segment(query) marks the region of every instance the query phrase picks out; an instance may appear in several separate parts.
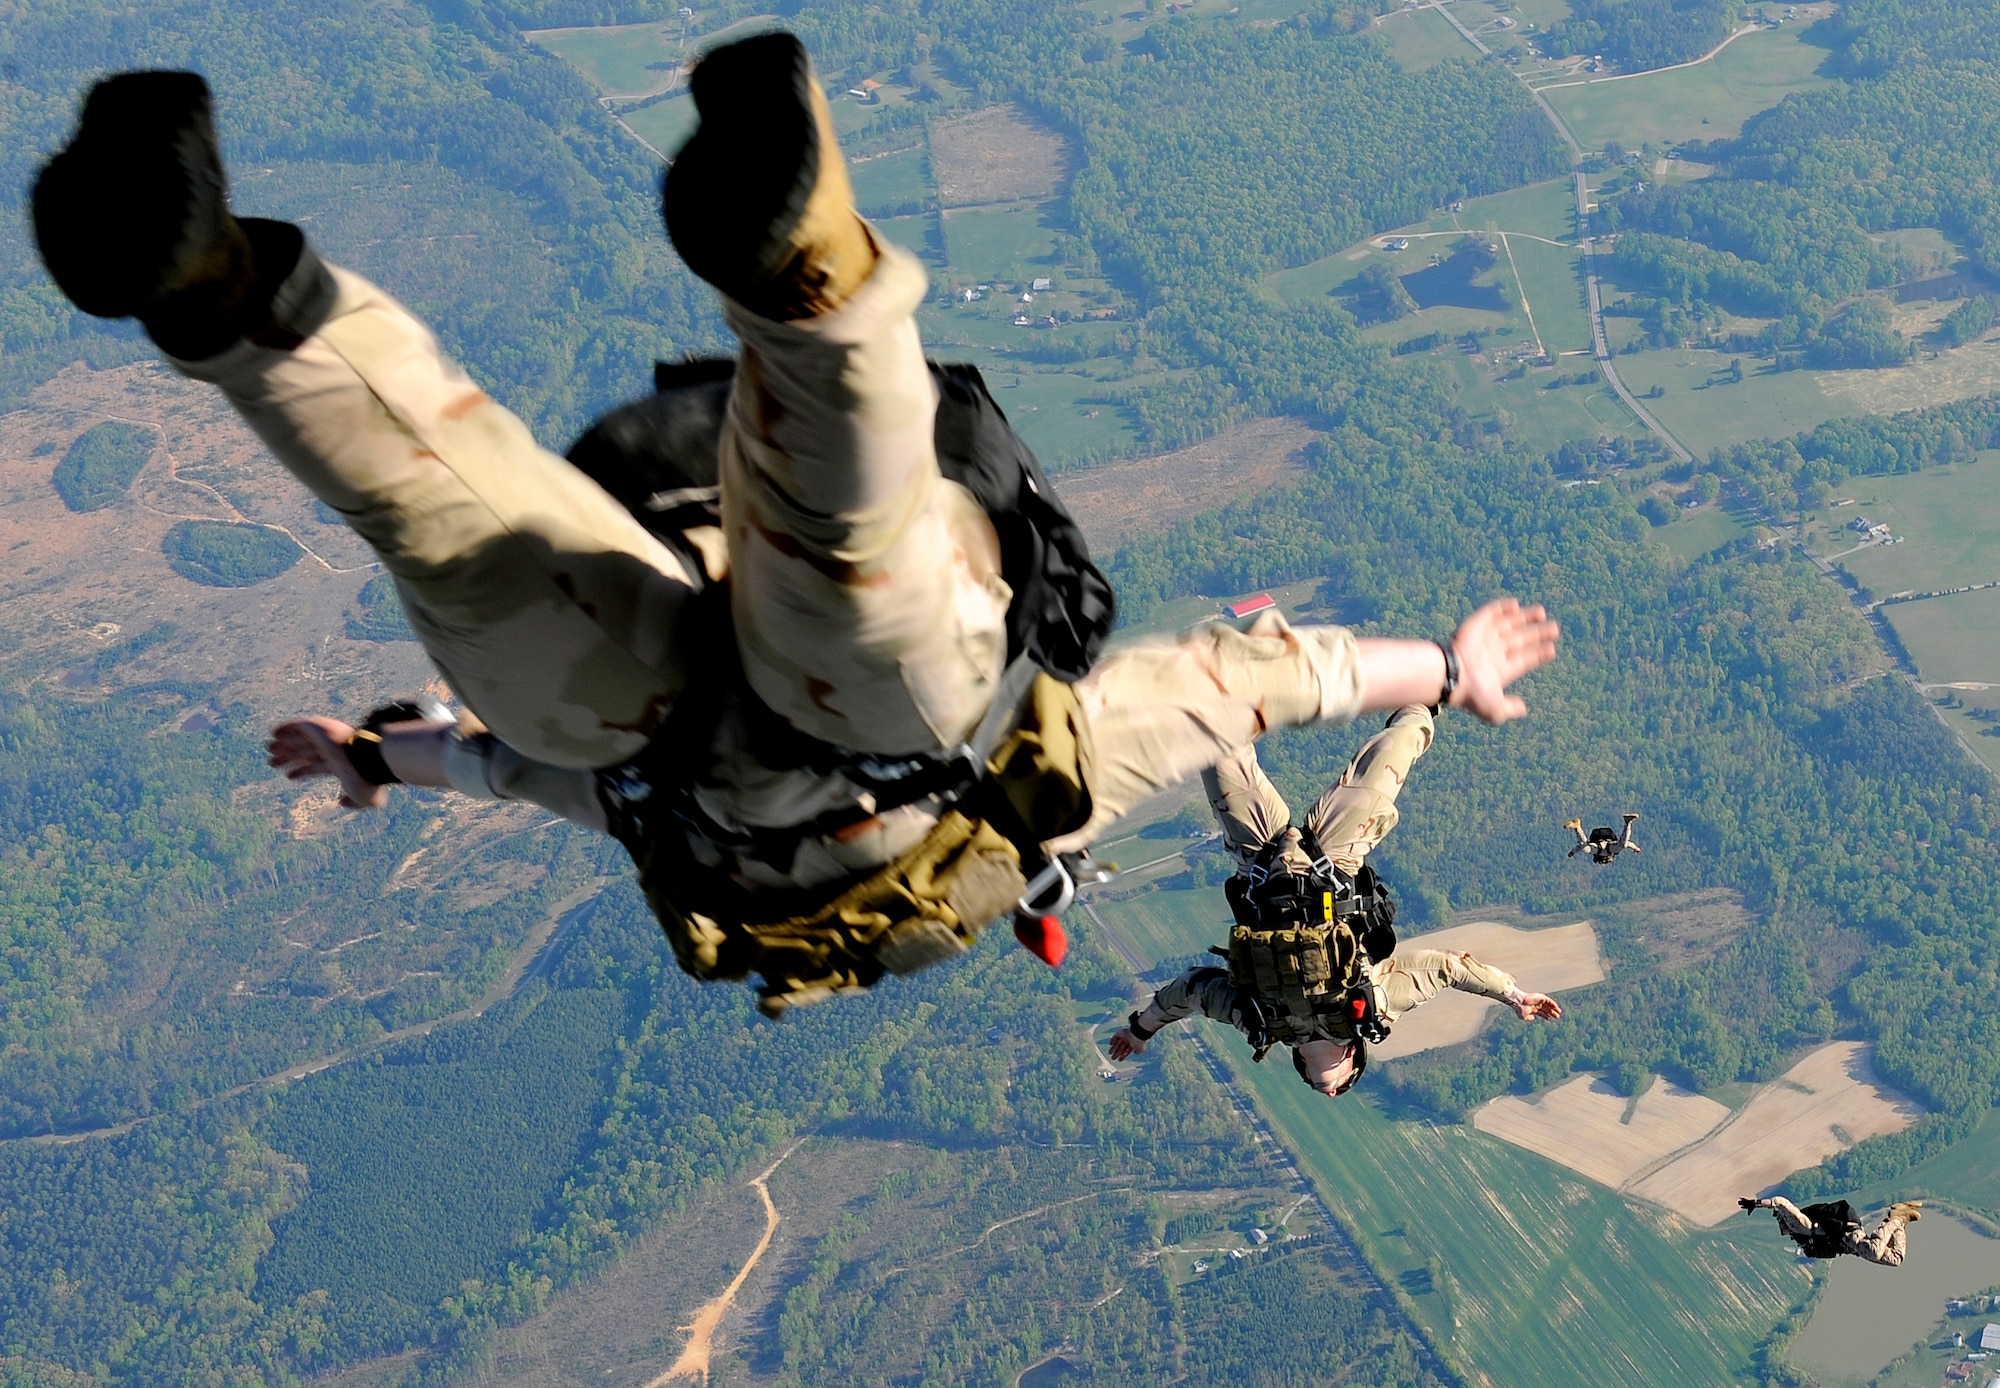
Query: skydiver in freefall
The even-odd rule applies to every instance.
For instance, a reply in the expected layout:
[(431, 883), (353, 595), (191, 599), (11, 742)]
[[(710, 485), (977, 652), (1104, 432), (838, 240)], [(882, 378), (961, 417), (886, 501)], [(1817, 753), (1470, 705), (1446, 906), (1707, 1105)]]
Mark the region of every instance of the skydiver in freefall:
[(1810, 1205), (1802, 1209), (1781, 1196), (1763, 1198), (1741, 1197), (1737, 1202), (1747, 1216), (1761, 1209), (1771, 1209), (1783, 1233), (1798, 1243), (1803, 1257), (1826, 1260), (1846, 1253), (1887, 1267), (1901, 1266), (1907, 1254), (1907, 1225), (1920, 1220), (1923, 1200), (1903, 1201), (1890, 1206), (1872, 1233), (1867, 1231), (1847, 1200)]
[(1199, 1012), (1243, 1031), (1259, 1062), (1273, 1045), (1286, 1045), (1298, 1074), (1317, 1092), (1336, 1098), (1354, 1085), (1366, 1067), (1368, 1046), (1386, 1039), (1396, 1019), (1451, 988), (1504, 1002), (1524, 1020), (1561, 1018), (1561, 1005), (1546, 995), (1521, 990), (1512, 976), (1463, 952), (1420, 949), (1396, 953), (1393, 901), (1365, 859), (1400, 821), (1396, 802), (1413, 766), (1436, 736), (1433, 710), (1414, 703), (1395, 712), (1295, 827), (1287, 804), (1262, 770), (1254, 745), (1244, 745), (1201, 775), (1237, 870), (1224, 889), (1236, 919), (1225, 967), (1195, 966), (1161, 989), (1109, 1041), (1114, 1062), (1141, 1052), (1161, 1028)]
[(1623, 815), (1623, 834), (1606, 826), (1595, 827), (1586, 837), (1580, 818), (1573, 818), (1562, 826), (1576, 833), (1577, 843), (1565, 856), (1573, 858), (1580, 852), (1588, 852), (1593, 863), (1600, 866), (1609, 864), (1622, 852), (1640, 853), (1642, 849), (1632, 840), (1632, 826), (1641, 815), (1628, 812)]
[[(635, 447), (685, 482), (636, 497), (612, 472), (587, 473), (538, 446), (521, 422), (485, 395), (402, 306), (362, 278), (322, 262), (296, 226), (232, 215), (205, 83), (193, 73), (121, 73), (90, 90), (75, 137), (39, 174), (32, 211), (43, 262), (76, 306), (99, 317), (136, 317), (178, 372), (216, 384), (283, 463), (370, 544), (394, 580), (416, 634), (469, 715), (456, 721), (295, 719), (272, 732), (271, 761), (293, 779), (333, 775), (350, 807), (379, 806), (397, 781), (535, 802), (622, 841), (683, 968), (699, 978), (762, 978), (762, 1005), (772, 1013), (963, 953), (982, 928), (1062, 878), (1061, 864), (1144, 797), (1211, 765), (1270, 729), (1444, 700), (1497, 724), (1526, 711), (1507, 686), (1553, 657), (1559, 632), (1542, 608), (1504, 599), (1479, 608), (1445, 642), (1357, 638), (1340, 627), (1274, 625), (1252, 637), (1218, 624), (1093, 659), (1109, 622), (1108, 589), (1093, 606), (1087, 555), (1062, 543), (1067, 515), (1033, 511), (1046, 484), (982, 390), (960, 389), (949, 421), (914, 325), (926, 274), (857, 215), (824, 95), (797, 40), (770, 33), (714, 50), (691, 78), (699, 122), (663, 184), (666, 229), (690, 270), (713, 285), (742, 349), (703, 444), (683, 449), (664, 433)], [(947, 443), (972, 460), (964, 483), (940, 471)]]

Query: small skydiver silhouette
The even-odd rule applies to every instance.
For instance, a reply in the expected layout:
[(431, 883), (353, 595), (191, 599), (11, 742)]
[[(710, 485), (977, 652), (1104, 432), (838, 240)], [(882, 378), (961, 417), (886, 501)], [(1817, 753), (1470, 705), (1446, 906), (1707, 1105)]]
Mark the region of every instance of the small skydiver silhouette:
[(1606, 826), (1595, 827), (1586, 837), (1580, 818), (1572, 818), (1562, 827), (1575, 831), (1577, 843), (1566, 856), (1573, 857), (1580, 852), (1588, 851), (1593, 862), (1599, 865), (1608, 864), (1623, 851), (1640, 852), (1640, 846), (1632, 840), (1632, 825), (1641, 816), (1628, 812), (1623, 815), (1623, 835)]

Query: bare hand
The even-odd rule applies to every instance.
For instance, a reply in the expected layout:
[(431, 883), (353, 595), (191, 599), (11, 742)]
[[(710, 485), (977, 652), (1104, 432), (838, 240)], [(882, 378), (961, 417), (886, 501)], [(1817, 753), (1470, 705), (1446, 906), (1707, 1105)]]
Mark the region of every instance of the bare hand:
[(1147, 1043), (1136, 1036), (1127, 1026), (1112, 1035), (1109, 1042), (1108, 1053), (1113, 1062), (1121, 1062), (1136, 1054), (1144, 1053)]
[(1550, 996), (1537, 993), (1519, 993), (1511, 1005), (1519, 1017), (1525, 1022), (1540, 1019), (1559, 1020), (1563, 1014), (1560, 1004)]
[(1510, 596), (1487, 604), (1468, 616), (1451, 638), (1461, 664), (1461, 680), (1451, 705), (1468, 710), (1488, 723), (1499, 724), (1524, 715), (1528, 708), (1523, 700), (1506, 692), (1508, 684), (1555, 658), (1560, 627), (1548, 618), (1545, 608), (1538, 604), (1526, 607)]
[(317, 776), (334, 776), (341, 782), (340, 806), (353, 809), (375, 809), (387, 805), (389, 787), (373, 785), (362, 779), (347, 756), (346, 745), (356, 731), (351, 726), (331, 718), (310, 717), (279, 724), (272, 732), (267, 745), (268, 762), (291, 780), (302, 780)]

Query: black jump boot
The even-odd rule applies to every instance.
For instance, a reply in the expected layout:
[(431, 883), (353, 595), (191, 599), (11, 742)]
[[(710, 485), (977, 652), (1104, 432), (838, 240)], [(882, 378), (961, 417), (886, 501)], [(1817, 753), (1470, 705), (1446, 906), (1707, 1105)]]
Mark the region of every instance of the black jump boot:
[(91, 88), (74, 138), (41, 170), (32, 192), (32, 214), (38, 247), (52, 278), (78, 308), (99, 318), (139, 317), (162, 350), (187, 361), (212, 356), (268, 321), (271, 296), (299, 259), (304, 239), (295, 227), (275, 222), (239, 222), (231, 213), (207, 83), (195, 72), (142, 71), (117, 74)]
[(803, 46), (789, 33), (769, 33), (718, 48), (700, 61), (690, 83), (701, 124), (678, 153), (664, 181), (663, 210), (669, 237), (692, 271), (753, 313), (780, 321), (813, 316), (837, 308), (870, 274), (879, 255), (870, 234), (854, 210), (851, 189), (826, 104)]

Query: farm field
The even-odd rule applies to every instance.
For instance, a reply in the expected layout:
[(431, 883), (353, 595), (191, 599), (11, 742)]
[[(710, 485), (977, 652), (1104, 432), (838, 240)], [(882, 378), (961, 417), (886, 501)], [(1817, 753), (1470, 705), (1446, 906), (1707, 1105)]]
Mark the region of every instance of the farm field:
[(1530, 1100), (1508, 1094), (1489, 1102), (1474, 1113), (1473, 1125), (1481, 1131), (1543, 1156), (1616, 1191), (1653, 1165), (1707, 1135), (1727, 1118), (1731, 1110), (1716, 1101), (1682, 1089), (1657, 1076), (1639, 1096), (1628, 1098), (1595, 1075), (1580, 1074)]
[(1855, 499), (1855, 505), (1820, 512), (1825, 530), (1811, 537), (1814, 549), (1823, 555), (1848, 550), (1856, 537), (1844, 524), (1859, 515), (1890, 524), (1893, 534), (1906, 537), (1904, 544), (1863, 548), (1836, 562), (1878, 597), (1905, 590), (1923, 591), (2000, 579), (2000, 452), (1988, 452), (1972, 462), (1913, 473), (1848, 479), (1839, 490)]
[(672, 155), (692, 133), (698, 123), (698, 116), (691, 97), (680, 95), (652, 105), (622, 113), (620, 118), (649, 145), (667, 155)]
[(983, 279), (1021, 280), (1049, 274), (1055, 265), (1054, 219), (1057, 209), (1047, 204), (1024, 202), (1005, 209), (947, 210), (942, 219), (947, 256), (953, 271)]
[[(1759, 369), (1755, 359), (1744, 359), (1746, 378), (1741, 384), (1716, 383), (1734, 358), (1729, 354), (1703, 350), (1663, 349), (1616, 356), (1615, 365), (1622, 379), (1656, 417), (1697, 455), (1753, 439), (1786, 437), (1812, 428), (1828, 419), (1865, 413), (1858, 403), (1830, 397), (1819, 386), (1816, 372), (1796, 371), (1778, 373)], [(1666, 393), (1658, 399), (1645, 399), (1647, 391), (1658, 384)]]
[(1816, 75), (1828, 52), (1806, 40), (1806, 27), (1789, 25), (1775, 31), (1763, 30), (1738, 38), (1712, 60), (1694, 66), (1579, 85), (1551, 85), (1540, 88), (1586, 149), (1600, 149), (1613, 139), (1633, 149), (1647, 143), (1663, 147), (1692, 139), (1712, 140), (1735, 137), (1749, 117), (1778, 104), (1787, 95), (1832, 85), (1834, 79)]
[(1751, 526), (1742, 516), (1720, 505), (1711, 504), (1693, 511), (1680, 511), (1669, 525), (1654, 531), (1654, 538), (1666, 545), (1677, 557), (1686, 562), (1692, 562), (1749, 533)]
[[(1899, 367), (1814, 373), (1823, 393), (1846, 406), (1841, 413), (1887, 413), (1947, 403), (2000, 390), (2000, 340), (1989, 338)], [(1925, 305), (1930, 312), (1896, 315), (1898, 330), (1919, 341), (1951, 305)]]
[(1576, 366), (1589, 368), (1592, 341), (1582, 282), (1580, 252), (1526, 237), (1510, 235), (1507, 239), (1508, 257), (1519, 276), (1519, 288), (1532, 310), (1535, 325), (1549, 354), (1580, 352), (1587, 355)]
[(930, 133), (931, 154), (939, 197), (946, 207), (974, 206), (1024, 199), (1041, 199), (1054, 195), (1068, 175), (1068, 147), (1061, 137), (1029, 120), (1017, 107), (1004, 103), (935, 124)]
[[(1531, 931), (1493, 922), (1472, 922), (1402, 939), (1396, 952), (1400, 958), (1422, 949), (1470, 952), (1481, 960), (1514, 974), (1523, 988), (1538, 992), (1561, 993), (1602, 981), (1605, 973), (1594, 927), (1588, 921)], [(1386, 1061), (1469, 1040), (1477, 1035), (1499, 1003), (1476, 995), (1450, 990), (1400, 1019), (1388, 1041), (1371, 1049), (1372, 1058)]]
[(1752, 1349), (1812, 1290), (1809, 1277), (1767, 1231), (1733, 1226), (1711, 1234), (1641, 1214), (1612, 1193), (1468, 1128), (1386, 1120), (1367, 1098), (1329, 1102), (1300, 1084), (1287, 1066), (1250, 1066), (1247, 1053), (1207, 1025), (1217, 1053), (1264, 1112), (1369, 1262), (1469, 1382), (1500, 1388), (1542, 1388), (1545, 1384), (1610, 1382), (1668, 1388), (1749, 1381)]
[(1959, 682), (2000, 683), (2000, 643), (1993, 634), (2000, 631), (2000, 590), (1990, 589), (1915, 602), (1895, 604), (1880, 609), (1916, 662), (1926, 682), (1937, 683)]
[(1474, 360), (1448, 346), (1436, 352), (1460, 382), (1459, 404), (1471, 414), (1498, 417), (1505, 425), (1507, 436), (1527, 449), (1545, 453), (1570, 440), (1609, 437), (1641, 438), (1646, 433), (1602, 381), (1590, 386), (1567, 385), (1547, 390), (1549, 380), (1594, 368), (1591, 358), (1566, 358), (1558, 369), (1532, 368), (1514, 379), (1496, 379), (1494, 368)]
[(927, 153), (919, 144), (910, 148), (851, 161), (849, 172), (857, 207), (866, 216), (929, 202), (934, 196)]
[(1445, 17), (1428, 7), (1395, 11), (1375, 19), (1376, 30), (1396, 63), (1406, 72), (1418, 73), (1451, 59), (1468, 59), (1478, 56)]
[(1918, 1105), (1882, 1087), (1871, 1066), (1872, 1049), (1864, 1042), (1832, 1042), (1807, 1054), (1777, 1081), (1758, 1090), (1730, 1123), (1695, 1149), (1634, 1184), (1630, 1192), (1667, 1207), (1700, 1226), (1718, 1225), (1737, 1213), (1736, 1197), (1773, 1188), (1793, 1171), (1813, 1165), (1867, 1137), (1899, 1131), (1923, 1115)]
[(2000, 1222), (2000, 1164), (1992, 1158), (2000, 1139), (2000, 1109), (1994, 1109), (1974, 1133), (1889, 1181), (1863, 1188), (1852, 1198), (1873, 1205), (1908, 1196), (1941, 1200)]
[[(1790, 1348), (1790, 1361), (1810, 1372), (1823, 1388), (1861, 1388), (1901, 1356), (1909, 1356), (1902, 1370), (1878, 1384), (1878, 1388), (1939, 1384), (1945, 1363), (1960, 1356), (1927, 1348), (1945, 1322), (1945, 1301), (1981, 1292), (2000, 1282), (2000, 1243), (1963, 1222), (1930, 1211), (1910, 1235), (1912, 1256), (1902, 1268), (1884, 1269), (1855, 1258), (1839, 1258), (1827, 1267), (1827, 1282), (1808, 1324)], [(1974, 1344), (1981, 1324), (1997, 1319), (1990, 1314), (1953, 1318)], [(1921, 1341), (1926, 1349), (1912, 1353), (1912, 1344)]]
[[(683, 58), (680, 19), (656, 22), (525, 31), (523, 37), (569, 64), (606, 97), (636, 99), (667, 90), (675, 84)], [(691, 60), (702, 50), (777, 22), (776, 15), (750, 16), (711, 32), (688, 31), (684, 58)]]

